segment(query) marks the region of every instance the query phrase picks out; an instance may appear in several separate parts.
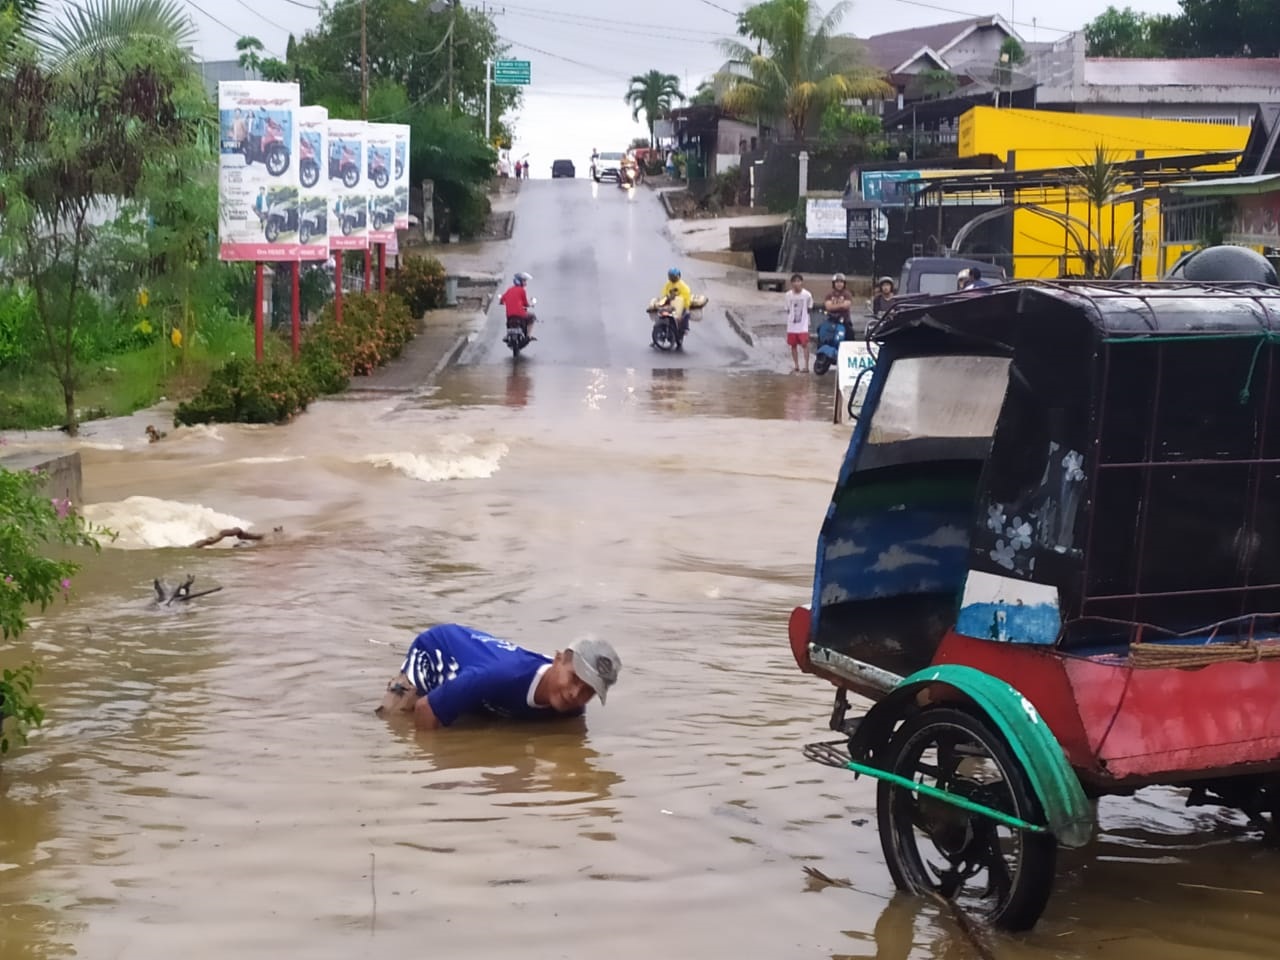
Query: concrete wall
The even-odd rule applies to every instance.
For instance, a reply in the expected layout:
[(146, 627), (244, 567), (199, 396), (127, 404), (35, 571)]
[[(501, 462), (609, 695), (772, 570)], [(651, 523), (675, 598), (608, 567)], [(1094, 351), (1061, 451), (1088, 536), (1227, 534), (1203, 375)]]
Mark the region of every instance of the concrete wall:
[(48, 474), (42, 488), (48, 496), (67, 499), (79, 507), (83, 502), (83, 489), (80, 453), (57, 455), (36, 452), (17, 454), (0, 458), (0, 468), (15, 472), (35, 470)]
[(942, 55), (953, 70), (960, 70), (967, 66), (994, 67), (998, 61), (1000, 49), (1008, 35), (1004, 31), (996, 27), (983, 27), (970, 34), (958, 44), (947, 49)]

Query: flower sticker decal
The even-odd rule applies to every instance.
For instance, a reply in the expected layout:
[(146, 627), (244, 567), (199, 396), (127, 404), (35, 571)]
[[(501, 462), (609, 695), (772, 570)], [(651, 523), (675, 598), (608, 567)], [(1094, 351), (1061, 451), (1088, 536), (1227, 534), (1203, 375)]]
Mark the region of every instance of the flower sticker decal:
[(1025, 550), (1031, 545), (1032, 526), (1020, 517), (1015, 517), (1012, 523), (1005, 532), (1010, 541), (1010, 545), (1013, 550)]
[(1005, 525), (1006, 517), (1003, 507), (999, 504), (988, 507), (988, 516), (987, 526), (993, 531), (999, 533), (1003, 531)]
[(1079, 452), (1072, 450), (1065, 455), (1062, 462), (1065, 473), (1065, 477), (1068, 481), (1077, 482), (1084, 479), (1084, 474), (1082, 469), (1083, 461), (1083, 457)]
[(995, 549), (990, 551), (989, 555), (994, 562), (1003, 567), (1009, 570), (1014, 570), (1014, 563), (1015, 549), (1012, 543), (1007, 543), (1002, 539), (996, 541)]

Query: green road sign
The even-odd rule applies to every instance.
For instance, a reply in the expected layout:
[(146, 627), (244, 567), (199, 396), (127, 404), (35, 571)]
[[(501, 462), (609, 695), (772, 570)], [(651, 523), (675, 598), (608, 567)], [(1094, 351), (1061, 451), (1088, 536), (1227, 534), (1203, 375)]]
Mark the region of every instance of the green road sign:
[(493, 66), (493, 83), (500, 85), (529, 85), (531, 81), (531, 65), (529, 60), (495, 60)]

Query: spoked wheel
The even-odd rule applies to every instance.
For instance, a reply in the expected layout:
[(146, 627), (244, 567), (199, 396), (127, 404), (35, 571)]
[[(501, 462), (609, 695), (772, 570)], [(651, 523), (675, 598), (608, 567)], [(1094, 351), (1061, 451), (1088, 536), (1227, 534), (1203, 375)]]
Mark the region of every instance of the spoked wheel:
[[(939, 894), (982, 920), (1007, 930), (1026, 930), (1033, 926), (1046, 906), (1054, 875), (1057, 841), (1049, 834), (1022, 831), (882, 780), (878, 785), (877, 812), (882, 849), (895, 884), (905, 891)], [(905, 720), (888, 745), (883, 768), (898, 775), (949, 792), (1030, 823), (1044, 823), (1040, 804), (1022, 767), (1003, 740), (984, 721), (962, 710), (937, 706)]]
[(672, 324), (664, 322), (654, 325), (652, 333), (652, 341), (655, 347), (663, 351), (671, 351), (677, 344), (677, 339), (674, 332)]

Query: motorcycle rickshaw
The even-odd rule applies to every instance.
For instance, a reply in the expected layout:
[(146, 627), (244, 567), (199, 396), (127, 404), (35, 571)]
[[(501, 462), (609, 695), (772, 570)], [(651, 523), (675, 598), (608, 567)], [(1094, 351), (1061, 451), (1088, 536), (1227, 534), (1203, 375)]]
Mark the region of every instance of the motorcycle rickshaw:
[[(1158, 283), (1022, 282), (898, 303), (867, 334), (880, 350), (819, 536), (811, 603), (792, 612), (789, 641), (799, 668), (837, 686), (830, 726), (841, 739), (805, 746), (807, 758), (877, 780), (877, 822), (884, 858), (897, 888), (953, 901), (965, 914), (1006, 929), (1030, 929), (1048, 904), (1058, 846), (1083, 847), (1094, 831), (1093, 799), (1160, 784), (1187, 788), (1188, 804), (1212, 803), (1243, 810), (1261, 827), (1280, 815), (1280, 288), (1264, 283), (1183, 281)], [(852, 716), (850, 693), (873, 702)]]

